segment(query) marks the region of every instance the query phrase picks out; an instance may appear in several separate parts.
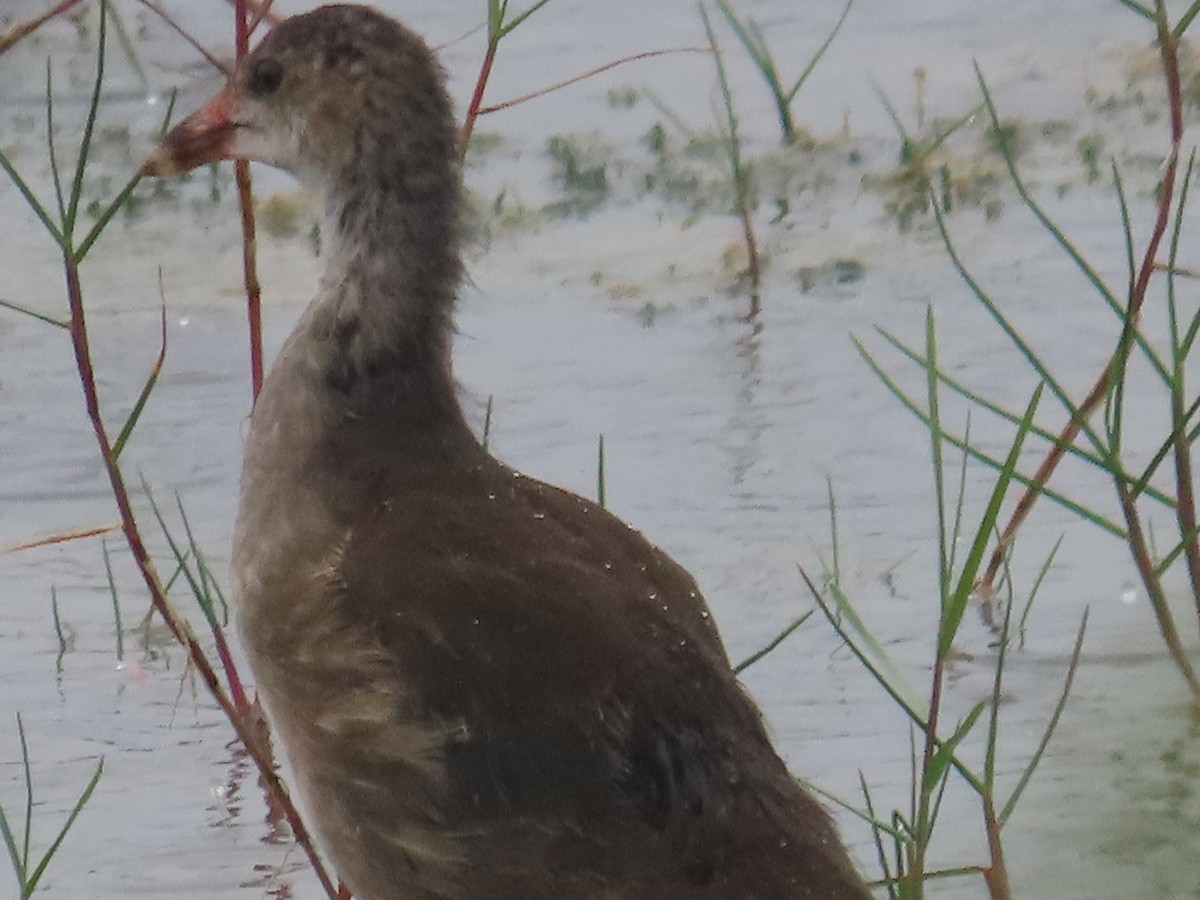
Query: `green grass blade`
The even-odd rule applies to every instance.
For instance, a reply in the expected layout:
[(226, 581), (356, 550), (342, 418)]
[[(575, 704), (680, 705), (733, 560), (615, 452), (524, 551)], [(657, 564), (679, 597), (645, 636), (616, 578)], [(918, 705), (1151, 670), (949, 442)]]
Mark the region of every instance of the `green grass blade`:
[(61, 674), (63, 669), (62, 661), (68, 649), (68, 642), (64, 633), (63, 625), (58, 607), (56, 586), (52, 584), (50, 590), (52, 621), (58, 643), (58, 651), (56, 657), (56, 671)]
[(69, 241), (73, 233), (80, 200), (82, 196), (84, 178), (89, 158), (104, 77), (107, 32), (108, 0), (100, 0), (100, 6), (96, 74), (78, 155), (75, 174), (72, 184), (66, 213), (62, 225), (64, 235)]
[(51, 62), (48, 56), (46, 63), (46, 90), (45, 97), (48, 159), (50, 166), (55, 195), (60, 221), (65, 221), (66, 213), (66, 207), (58, 163), (54, 133), (54, 116), (52, 72)]
[(221, 588), (219, 579), (214, 576), (212, 569), (202, 551), (197, 546), (196, 553), (197, 562), (204, 580), (212, 594), (216, 599), (221, 609), (221, 626), (226, 628), (229, 624), (230, 612), (228, 601)]
[[(176, 493), (175, 500), (188, 544), (188, 549), (176, 557), (179, 568), (172, 576), (172, 583), (181, 573), (185, 578), (211, 629), (215, 632), (228, 623), (229, 611), (227, 601), (192, 531), (189, 519), (180, 496)], [(196, 570), (194, 575), (187, 563), (190, 558), (195, 561)], [(164, 520), (159, 516), (159, 522), (165, 533), (166, 529)], [(219, 603), (222, 615), (219, 622), (216, 608)], [(168, 541), (174, 551), (173, 539), (168, 535)]]
[[(500, 36), (502, 37), (510, 33), (532, 15), (538, 11), (547, 4), (551, 0), (540, 0), (518, 15), (508, 23), (503, 25), (500, 32)], [(507, 8), (507, 2), (505, 2), (503, 7)]]
[[(904, 711), (913, 722), (923, 727), (924, 721), (923, 715), (917, 710), (916, 705), (907, 698), (904, 694), (915, 695), (911, 689), (906, 686), (904, 691), (894, 685), (884, 673), (881, 668), (859, 645), (840, 620), (839, 616), (820, 593), (805, 571), (801, 567), (800, 574), (826, 618), (847, 647), (897, 705)], [(888, 659), (884, 655), (876, 657), (882, 661)]]
[[(1166, 267), (1168, 309), (1174, 361), (1172, 385), (1180, 384), (1182, 380), (1182, 362), (1191, 346), (1190, 341), (1185, 344), (1180, 335), (1177, 302), (1177, 289), (1178, 253), (1180, 244), (1184, 215), (1187, 206), (1196, 159), (1196, 151), (1194, 148), (1189, 155), (1184, 175), (1180, 182), (1180, 193), (1174, 217)], [(1194, 331), (1188, 336), (1194, 339)]]
[(764, 34), (752, 19), (743, 24), (726, 0), (716, 0), (718, 8), (763, 79), (768, 88), (776, 105), (782, 133), (785, 141), (790, 139), (793, 128), (787, 99), (772, 55)]
[(113, 7), (108, 11), (112, 17), (113, 27), (126, 58), (143, 88), (148, 85), (148, 79), (124, 22), (117, 8)]
[(931, 140), (915, 138), (909, 133), (887, 95), (877, 83), (872, 82), (873, 88), (885, 109), (901, 141), (898, 176), (906, 179), (913, 178), (928, 192), (930, 200), (936, 209), (942, 209), (945, 202), (945, 212), (950, 210), (948, 202), (950, 187), (947, 180), (943, 185), (943, 197), (939, 198), (928, 168), (931, 158), (950, 136), (973, 119), (981, 107), (973, 109), (935, 133)]
[(979, 701), (972, 709), (965, 719), (958, 725), (953, 734), (939, 745), (930, 760), (930, 764), (925, 770), (922, 781), (924, 790), (931, 791), (939, 784), (947, 773), (957, 748), (974, 727), (987, 705), (986, 701)]
[[(1200, 11), (1200, 0), (1196, 1), (1186, 11), (1172, 31), (1173, 36), (1177, 38), (1182, 37)], [(1153, 13), (1132, 0), (1118, 0), (1125, 5), (1145, 14), (1149, 18), (1154, 18)]]
[(62, 232), (57, 224), (53, 221), (36, 195), (20, 175), (5, 153), (0, 148), (0, 165), (30, 208), (37, 216), (57, 244), (61, 247), (65, 246), (65, 240)]
[(934, 207), (935, 220), (944, 246), (952, 264), (959, 276), (1037, 374), (1080, 427), (1080, 431), (1089, 439), (1099, 455), (1104, 456), (1108, 452), (1105, 443), (1084, 416), (1061, 384), (1040, 357), (1006, 317), (992, 298), (965, 266), (950, 235), (939, 206), (935, 202)]
[[(903, 684), (903, 679), (890, 680), (878, 663), (867, 655), (847, 630), (804, 569), (798, 566), (798, 571), (822, 613), (849, 650), (899, 708), (908, 716), (914, 725), (923, 730), (925, 726), (923, 715), (917, 711), (916, 706), (906, 698), (903, 691), (896, 686), (896, 682)], [(984, 788), (977, 776), (952, 753), (949, 765), (979, 794)], [(849, 600), (832, 587), (839, 604), (849, 609)], [(911, 782), (914, 792), (918, 781), (915, 768), (915, 750), (914, 746), (914, 769)], [(879, 658), (882, 663), (889, 664), (886, 655), (881, 653)], [(935, 746), (940, 746), (941, 740), (935, 738)], [(914, 693), (905, 686), (909, 694)]]
[[(970, 460), (970, 455), (967, 449), (962, 449), (959, 468), (959, 477), (957, 487), (954, 520), (952, 524), (950, 543), (947, 562), (947, 572), (955, 571), (959, 542), (962, 535), (962, 522), (965, 505), (968, 464)], [(970, 446), (971, 414), (968, 410), (962, 441), (966, 448)]]
[[(1108, 518), (1089, 508), (1044, 485), (1039, 485), (1038, 490), (1041, 495), (1121, 540), (1125, 539), (1125, 530)], [(927, 425), (925, 413), (887, 373), (858, 339), (851, 337), (861, 355), (885, 387), (911, 413)], [(947, 432), (945, 436), (946, 440), (969, 453), (971, 457), (997, 470), (1003, 465), (1001, 461), (969, 445), (959, 437)], [(1033, 480), (1019, 472), (1014, 472), (1013, 478), (1026, 487), (1032, 486)]]
[(112, 218), (126, 202), (143, 177), (139, 171), (126, 183), (121, 190), (99, 215), (73, 253), (73, 258), (76, 264), (80, 264)]
[(1001, 828), (1007, 822), (1040, 761), (1052, 737), (1067, 701), (1078, 666), (1090, 611), (1086, 608), (1078, 630), (1062, 691), (1054, 710), (1035, 752), (1023, 772), (1009, 799), (1005, 804), (998, 818)]
[[(114, 459), (118, 459), (142, 414), (147, 403), (155, 387), (164, 364), (167, 350), (167, 334), (166, 307), (164, 302), (160, 310), (161, 326), (160, 347), (157, 357), (132, 409), (125, 423), (113, 444), (112, 451)], [(160, 271), (160, 292), (161, 290), (161, 269)]]
[(189, 573), (185, 573), (198, 603), (203, 611), (210, 628), (217, 630), (219, 625), (212, 593), (209, 589), (207, 574), (207, 568), (204, 564), (180, 495), (176, 493), (175, 497), (177, 509), (180, 515), (188, 545), (188, 552), (196, 561), (196, 577), (191, 577)]
[(13, 302), (0, 299), (0, 307), (29, 316), (40, 321), (56, 326), (63, 329), (70, 329), (70, 323), (47, 315), (32, 309)]
[[(1187, 434), (1187, 439), (1189, 443), (1195, 443), (1200, 437), (1200, 422), (1196, 426), (1190, 429)], [(1200, 398), (1196, 401), (1200, 403)], [(1196, 405), (1194, 402), (1193, 407)]]
[(1030, 611), (1044, 579), (1050, 570), (1057, 553), (1063, 542), (1063, 536), (1060, 535), (1038, 571), (1018, 623), (1018, 633), (1023, 635), (1026, 629), (1027, 622)]
[(735, 114), (732, 93), (718, 43), (706, 7), (702, 3), (698, 5), (715, 65), (726, 119), (724, 127), (720, 130), (735, 184), (740, 194), (744, 190), (746, 173), (741, 159), (737, 120)]
[(734, 673), (739, 675), (744, 671), (771, 653), (811, 617), (814, 611), (811, 609), (791, 622), (763, 647), (732, 668)]
[(873, 801), (864, 775), (860, 768), (859, 773), (860, 788), (863, 795), (868, 817), (871, 822), (873, 843), (875, 847), (880, 868), (887, 891), (889, 900), (898, 900), (897, 889), (884, 845), (882, 835), (887, 832), (898, 842), (904, 839), (893, 829), (875, 824), (878, 820), (876, 815)]
[(758, 24), (752, 20), (747, 20), (747, 26), (753, 39), (753, 45), (747, 45), (747, 49), (756, 65), (767, 82), (773, 95), (777, 101), (786, 103), (778, 71), (765, 36)]
[(1135, 0), (1117, 0), (1120, 4), (1151, 21), (1155, 21), (1155, 15), (1152, 10)]
[[(1186, 433), (1188, 444), (1193, 443), (1197, 436), (1194, 430), (1188, 430), (1188, 425), (1200, 410), (1200, 395), (1179, 418), (1179, 422), (1173, 427), (1171, 433), (1163, 440), (1138, 479), (1127, 479), (1134, 497), (1139, 496), (1144, 492), (1148, 496), (1155, 496), (1160, 493), (1149, 484), (1150, 480), (1174, 447), (1174, 443), (1180, 433)], [(1175, 501), (1168, 498), (1167, 505), (1174, 508)]]
[[(1005, 580), (1008, 586), (1008, 596), (1005, 603), (999, 637), (996, 642), (998, 647), (994, 670), (992, 691), (989, 703), (989, 717), (985, 747), (985, 755), (983, 780), (988, 792), (988, 796), (994, 796), (996, 763), (997, 757), (1000, 726), (999, 720), (1005, 670), (1011, 632), (1011, 623), (1014, 600), (1012, 592), (1012, 578), (1008, 563), (1009, 557), (1004, 558)], [(1030, 611), (1036, 586), (1025, 608), (1025, 612)]]
[[(163, 589), (164, 593), (169, 593), (183, 573), (184, 569), (191, 558), (189, 553), (185, 553), (182, 561), (177, 560), (175, 568), (170, 577), (164, 582)], [(150, 614), (154, 612), (153, 607), (151, 607)]]
[(597, 463), (597, 502), (601, 508), (606, 508), (606, 464), (604, 435), (600, 434), (598, 440)]
[(907, 837), (893, 826), (873, 817), (832, 793), (823, 789), (818, 785), (804, 778), (796, 777), (794, 779), (807, 790), (823, 798), (838, 807), (897, 839), (907, 842)]
[(1131, 217), (1127, 201), (1122, 178), (1114, 156), (1111, 161), (1111, 166), (1114, 186), (1117, 194), (1118, 206), (1124, 240), (1127, 272), (1127, 295), (1132, 295), (1137, 277), (1137, 265)]
[(507, 9), (507, 0), (488, 0), (488, 10), (487, 21), (489, 38), (493, 39), (499, 36), (503, 23), (503, 19)]
[(1160, 578), (1166, 573), (1178, 557), (1185, 552), (1190, 544), (1200, 536), (1200, 524), (1188, 530), (1172, 548), (1155, 566), (1153, 571)]
[(1040, 384), (1034, 391), (1005, 461), (1001, 469), (970, 550), (961, 571), (946, 615), (939, 630), (939, 658), (946, 658), (965, 612), (989, 543), (996, 532), (1000, 509), (1016, 468), (1017, 461), (1026, 439), (1042, 394), (1042, 387)]
[(751, 21), (748, 26), (742, 22), (726, 0), (716, 0), (716, 6), (762, 76), (770, 83), (772, 78), (777, 86), (778, 80), (770, 50), (761, 31)]
[[(1020, 425), (1021, 416), (987, 399), (943, 371), (939, 371), (940, 382), (968, 402), (1014, 425)], [(924, 356), (884, 329), (876, 326), (876, 332), (895, 349), (911, 361), (923, 367), (927, 364)], [(1136, 488), (1136, 493), (1143, 493), (1166, 507), (1173, 508), (1175, 504), (1174, 498), (1148, 484), (1148, 476), (1138, 479), (1128, 478), (1128, 483)], [(1106, 459), (1074, 444), (1064, 447), (1065, 453), (1088, 463), (1109, 475), (1113, 474)], [(1057, 443), (1058, 437), (1056, 433), (1035, 424), (1030, 429), (1031, 434), (1053, 444)], [(1170, 450), (1169, 440), (1160, 450), (1163, 455)]]
[[(25, 790), (24, 825), (21, 856), (23, 869), (27, 874), (30, 860), (30, 847), (32, 836), (33, 789), (31, 768), (27, 738), (23, 725), (23, 718), (18, 713), (17, 721), (19, 740), (21, 751)], [(27, 879), (25, 887), (26, 893), (31, 893), (32, 882)]]
[(104, 760), (101, 758), (95, 771), (84, 790), (76, 802), (59, 832), (36, 868), (30, 876), (27, 886), (27, 891), (32, 894), (46, 868), (58, 850), (77, 817), (89, 800), (103, 772)]
[(147, 483), (143, 479), (142, 487), (170, 550), (180, 568), (180, 571), (209, 624), (213, 625), (216, 620), (214, 611), (195, 574), (187, 563), (187, 559), (195, 556), (190, 551), (185, 553), (173, 535)]
[(0, 804), (0, 835), (3, 839), (13, 871), (18, 883), (18, 896), (25, 897), (25, 867), (14, 835), (2, 804)]
[(942, 450), (944, 434), (940, 419), (940, 409), (937, 376), (937, 348), (934, 316), (932, 304), (927, 304), (925, 318), (926, 397), (927, 427), (929, 432), (933, 480), (935, 495), (935, 509), (938, 538), (938, 563), (939, 607), (944, 611), (948, 596), (950, 580), (948, 539), (946, 521), (944, 475)]
[[(920, 755), (917, 748), (917, 734), (918, 728), (910, 727), (909, 732), (910, 752), (909, 756), (910, 764), (910, 770), (908, 783), (909, 789), (909, 821), (905, 822), (906, 832), (911, 835), (914, 843), (921, 842), (922, 838), (916, 826), (918, 814), (920, 778), (919, 774), (920, 766), (919, 761)], [(920, 724), (919, 729), (923, 733), (926, 727)]]
[(218, 580), (214, 577), (211, 569), (201, 548), (197, 542), (190, 526), (190, 521), (179, 495), (176, 493), (176, 503), (185, 531), (189, 547), (185, 557), (192, 556), (195, 560), (200, 585), (208, 607), (212, 609), (212, 615), (209, 619), (209, 623), (216, 631), (217, 625), (216, 607), (219, 603), (221, 609), (221, 625), (228, 625), (229, 607)]
[(118, 660), (123, 660), (123, 626), (118, 594), (111, 562), (107, 541), (102, 541), (102, 556), (113, 609), (116, 638), (116, 654)]
[(901, 140), (904, 147), (911, 147), (913, 142), (898, 113), (881, 86), (873, 82), (872, 85)]
[(831, 564), (827, 574), (831, 576), (834, 584), (840, 584), (841, 569), (840, 564), (840, 545), (836, 501), (833, 486), (832, 478), (827, 477), (827, 500), (830, 518), (830, 535), (832, 559)]
[[(908, 699), (906, 704), (916, 711), (918, 704), (913, 698), (919, 696), (899, 670), (895, 668), (882, 645), (875, 637), (855, 608), (850, 599), (842, 590), (839, 584), (830, 582), (829, 588), (834, 600), (838, 618), (837, 629), (845, 629), (843, 622), (847, 623), (857, 639), (853, 648), (861, 651), (864, 646), (875, 661), (875, 669), (884, 676), (897, 692), (905, 694)], [(846, 639), (841, 630), (839, 635)]]
[(1128, 356), (1125, 350), (1128, 341), (1124, 335), (1129, 333), (1133, 323), (1127, 319), (1124, 333), (1106, 369), (1107, 381), (1104, 399), (1104, 420), (1107, 444), (1107, 464), (1117, 471), (1121, 470), (1123, 454), (1122, 442), (1125, 404), (1124, 402)]
[(926, 153), (930, 154), (936, 151), (956, 132), (971, 121), (978, 113), (982, 107), (977, 106), (936, 131), (933, 138), (926, 146)]
[(684, 121), (682, 117), (654, 92), (646, 87), (639, 92), (648, 102), (658, 110), (672, 127), (690, 144), (694, 144), (698, 139), (700, 135)]
[[(902, 878), (906, 868), (906, 846), (913, 842), (913, 832), (902, 814), (895, 809), (892, 814), (893, 827), (903, 831), (909, 838), (909, 842), (894, 841), (894, 850), (895, 856), (894, 863), (898, 878)], [(901, 897), (906, 897), (902, 892)]]
[[(1001, 141), (1001, 154), (1010, 178), (1024, 206), (1029, 210), (1105, 302), (1113, 313), (1123, 320), (1124, 308), (1103, 280), (1066, 235), (1053, 221), (1033, 197), (1020, 174), (1010, 148)], [(981, 70), (976, 63), (975, 70), (977, 79), (993, 128), (1001, 129), (1000, 118)], [(1139, 347), (1164, 382), (1168, 378), (1166, 369), (1151, 346), (1139, 337)]]
[[(928, 833), (931, 838), (935, 831), (938, 818), (949, 782), (949, 778), (944, 778), (939, 781), (932, 782), (937, 785), (936, 795), (933, 800), (927, 823), (928, 827)], [(939, 745), (935, 754), (941, 751), (943, 745)], [(928, 870), (925, 870), (924, 877), (928, 876)], [(953, 759), (953, 754), (948, 758)]]
[[(139, 170), (130, 179), (100, 214), (84, 239), (79, 244), (74, 254), (76, 264), (81, 263), (88, 252), (113, 217), (125, 203), (143, 177), (143, 173)], [(160, 137), (165, 134), (173, 114), (177, 93), (172, 90), (159, 130)]]
[(854, 0), (847, 0), (840, 16), (836, 23), (823, 42), (785, 96), (786, 103), (790, 103), (794, 100), (795, 96), (823, 58), (832, 43), (836, 38), (850, 13)]

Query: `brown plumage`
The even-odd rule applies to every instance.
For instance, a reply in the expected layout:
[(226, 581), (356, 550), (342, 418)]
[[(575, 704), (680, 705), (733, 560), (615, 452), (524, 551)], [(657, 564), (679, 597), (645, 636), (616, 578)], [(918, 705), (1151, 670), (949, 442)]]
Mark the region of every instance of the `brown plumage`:
[(461, 270), (455, 125), (439, 66), (421, 39), (369, 7), (331, 6), (285, 21), (242, 63), (223, 92), (174, 129), (147, 165), (163, 175), (219, 158), (256, 159), (288, 169), (325, 196), (331, 249), (319, 290), (274, 364), (251, 418), (233, 558), (233, 576), (241, 636), (271, 723), (291, 764), (299, 797), (321, 845), (359, 900), (863, 900), (868, 896), (823, 808), (796, 784), (770, 745), (756, 709), (737, 683), (704, 602), (688, 573), (629, 527), (590, 502), (516, 473), (490, 456), (466, 427), (449, 366), (452, 310)]

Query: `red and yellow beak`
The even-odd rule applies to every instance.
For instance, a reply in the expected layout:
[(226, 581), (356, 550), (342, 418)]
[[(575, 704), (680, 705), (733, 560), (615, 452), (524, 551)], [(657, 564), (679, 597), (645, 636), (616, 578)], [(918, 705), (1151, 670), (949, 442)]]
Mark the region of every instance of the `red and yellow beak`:
[(143, 164), (141, 172), (159, 177), (181, 174), (206, 163), (230, 158), (234, 133), (237, 127), (232, 119), (233, 101), (230, 90), (226, 88), (204, 105), (172, 128)]

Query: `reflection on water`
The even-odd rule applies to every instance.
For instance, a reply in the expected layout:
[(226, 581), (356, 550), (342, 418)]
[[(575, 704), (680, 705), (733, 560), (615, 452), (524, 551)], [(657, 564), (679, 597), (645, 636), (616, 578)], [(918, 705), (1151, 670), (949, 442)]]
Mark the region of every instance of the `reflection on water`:
[[(746, 658), (809, 605), (794, 567), (831, 556), (825, 479), (837, 494), (842, 581), (901, 667), (920, 686), (932, 651), (934, 532), (926, 438), (863, 366), (847, 336), (879, 324), (919, 344), (925, 305), (935, 305), (942, 358), (1001, 399), (1021, 406), (1033, 386), (963, 290), (928, 233), (899, 234), (857, 190), (857, 169), (775, 237), (761, 319), (740, 320), (740, 300), (718, 292), (719, 259), (738, 231), (718, 215), (681, 229), (677, 216), (636, 205), (522, 234), (501, 234), (473, 261), (461, 311), (457, 366), (469, 409), (481, 420), (486, 396), (495, 395), (492, 448), (515, 466), (589, 496), (595, 492), (595, 436), (606, 435), (608, 504), (692, 569), (704, 587), (734, 659)], [(48, 897), (319, 897), (278, 813), (266, 807), (252, 767), (160, 628), (141, 624), (147, 604), (127, 555), (110, 539), (119, 627), (98, 538), (0, 556), (0, 796), (7, 810), (20, 809), (19, 749), (9, 724), (22, 712), (34, 761), (37, 839), (45, 844), (102, 755), (106, 775), (47, 876)], [(1122, 549), (1059, 511), (1040, 508), (1025, 530), (1013, 568), (1025, 587), (1060, 534), (1065, 541), (1007, 676), (1002, 784), (1013, 785), (1055, 702), (1082, 609), (1093, 610), (1083, 664), (1059, 733), (1006, 835), (1018, 897), (1200, 897), (1200, 740), (1144, 604), (1121, 602), (1133, 570)], [(227, 195), (214, 205), (204, 176), (117, 222), (84, 271), (106, 417), (123, 422), (158, 349), (157, 268), (163, 268), (170, 327), (167, 366), (124, 459), (166, 501), (177, 490), (211, 569), (225, 571), (248, 389), (237, 241)], [(975, 1), (929, 4), (918, 26), (899, 5), (851, 20), (804, 114), (832, 129), (851, 108), (867, 151), (883, 159), (895, 149), (888, 124), (869, 130), (875, 111), (863, 58), (905, 78), (908, 58), (932, 66), (931, 84), (972, 96), (967, 58), (977, 50), (1008, 86), (1067, 59), (1060, 38), (1091, 48), (1105, 35), (1129, 36), (1127, 16), (1066, 2), (1039, 26)], [(109, 524), (115, 517), (77, 391), (66, 333), (0, 309), (0, 547), (65, 530)], [(861, 769), (885, 808), (907, 805), (908, 725), (825, 628), (813, 621), (746, 676), (793, 768), (839, 795), (854, 799)], [(1069, 342), (1059, 361), (1069, 381), (1089, 384), (1114, 337), (1031, 224), (1014, 212), (995, 224), (967, 214), (951, 221), (984, 281), (1004, 286), (1030, 334)], [(75, 74), (62, 80), (64, 123), (81, 113), (91, 61), (61, 27), (27, 52), (0, 57), (1, 140), (42, 191), (48, 184), (38, 136), (45, 53)], [(628, 38), (607, 6), (564, 1), (531, 20), (542, 49), (501, 60), (498, 97), (544, 82), (546, 70), (577, 70), (580, 50), (611, 59)], [(56, 256), (9, 186), (0, 187), (0, 298), (61, 312)], [(277, 348), (316, 280), (309, 238), (303, 236), (262, 241), (269, 352)], [(132, 124), (110, 134), (92, 190), (119, 184), (151, 135), (159, 112), (128, 102), (131, 75), (114, 61), (115, 90), (103, 109), (106, 120)], [(1109, 192), (1076, 189), (1053, 198), (1059, 221), (1119, 274), (1123, 252)], [(519, 110), (494, 126), (510, 132), (593, 127), (614, 81)], [(947, 715), (962, 715), (991, 691), (992, 630), (974, 619), (964, 629)], [(976, 803), (961, 793), (947, 797), (937, 866), (983, 860)], [(687, 113), (709, 115), (693, 69), (654, 68), (655, 90)], [(476, 16), (452, 4), (426, 3), (413, 14), (438, 36), (460, 35)], [(649, 33), (670, 44), (692, 7), (665, 2), (637, 7)], [(862, 257), (862, 276), (847, 283), (797, 280), (796, 271), (855, 253)], [(508, 155), (477, 175), (483, 182), (542, 177), (533, 153)], [(179, 78), (178, 45), (147, 24), (153, 77)], [(790, 4), (762, 2), (783, 46), (799, 25)], [(854, 818), (841, 820), (865, 870), (874, 871), (868, 833)], [(474, 59), (470, 45), (446, 49), (461, 95)], [(767, 122), (751, 74), (744, 82), (744, 123)], [(1066, 486), (1108, 503), (1105, 485), (1067, 468)], [(591, 283), (599, 271), (611, 282), (637, 281), (634, 306)], [(969, 515), (987, 495), (988, 473), (969, 472)], [(983, 897), (977, 883), (938, 884), (934, 896)], [(189, 11), (214, 47), (224, 38), (212, 18)], [(1003, 445), (1008, 433), (977, 422), (976, 440)], [(260, 172), (266, 191), (287, 182)], [(964, 47), (957, 63), (937, 54)], [(1054, 33), (1053, 47), (1029, 43)]]
[(722, 431), (722, 440), (728, 447), (730, 458), (729, 468), (734, 484), (741, 484), (749, 470), (761, 459), (758, 449), (758, 440), (767, 426), (766, 416), (757, 407), (756, 394), (761, 382), (760, 374), (761, 364), (759, 343), (763, 324), (760, 317), (744, 322), (744, 333), (736, 340), (737, 380), (739, 388), (728, 424)]

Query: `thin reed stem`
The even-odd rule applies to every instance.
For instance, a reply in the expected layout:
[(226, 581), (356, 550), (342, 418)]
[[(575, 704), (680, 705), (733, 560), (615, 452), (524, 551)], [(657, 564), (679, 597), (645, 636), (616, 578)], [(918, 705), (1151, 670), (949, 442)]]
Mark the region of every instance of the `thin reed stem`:
[(13, 25), (6, 31), (0, 34), (0, 55), (21, 40), (30, 35), (47, 22), (56, 17), (60, 16), (79, 4), (83, 0), (61, 0), (45, 12), (28, 20)]
[[(1131, 352), (1150, 280), (1156, 268), (1158, 249), (1170, 223), (1172, 203), (1177, 181), (1177, 169), (1183, 133), (1182, 105), (1177, 40), (1170, 29), (1160, 0), (1157, 18), (1159, 44), (1168, 96), (1171, 144), (1159, 185), (1156, 216), (1149, 239), (1129, 291), (1121, 335), (1112, 358), (1078, 407), (1078, 413), (1064, 425), (1054, 445), (1044, 458), (1006, 525), (980, 584), (981, 591), (991, 591), (1005, 552), (1037, 500), (1041, 487), (1047, 483), (1081, 428), (1082, 420), (1089, 419), (1120, 378)], [(986, 86), (981, 77), (980, 82), (993, 124), (998, 126), (999, 120)], [(1197, 554), (1195, 572), (1200, 579), (1200, 553)], [(1124, 494), (1127, 490), (1118, 479), (1118, 492)], [(1139, 571), (1152, 573), (1153, 569), (1144, 569), (1139, 563)], [(1169, 608), (1160, 612), (1170, 616)]]
[(472, 135), (476, 121), (480, 113), (483, 96), (494, 64), (500, 38), (500, 33), (489, 28), (488, 42), (480, 67), (460, 132), (458, 141), (460, 158), (464, 156)]
[[(246, 301), (252, 400), (256, 401), (261, 391), (264, 375), (262, 336), (261, 287), (257, 272), (257, 243), (252, 184), (249, 163), (244, 160), (236, 160), (234, 164), (242, 233), (242, 261), (243, 279)], [(235, 0), (235, 35), (236, 57), (239, 62), (249, 53), (249, 38), (251, 29), (246, 0)]]

